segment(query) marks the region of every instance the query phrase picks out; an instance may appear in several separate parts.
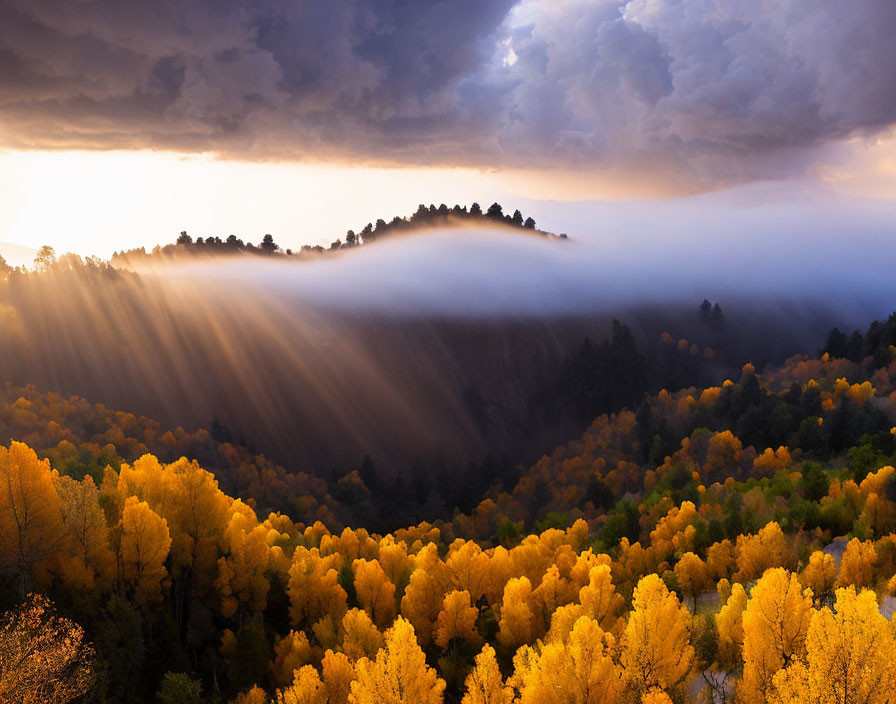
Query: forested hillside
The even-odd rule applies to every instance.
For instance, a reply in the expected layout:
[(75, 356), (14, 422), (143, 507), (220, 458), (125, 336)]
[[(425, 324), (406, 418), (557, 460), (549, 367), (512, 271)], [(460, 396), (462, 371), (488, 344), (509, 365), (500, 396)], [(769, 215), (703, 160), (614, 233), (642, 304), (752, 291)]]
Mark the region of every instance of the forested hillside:
[[(720, 385), (651, 394), (629, 409), (597, 417), (581, 438), (555, 449), (531, 466), (513, 468), (494, 462), (476, 500), (453, 501), (451, 481), (432, 484), (421, 475), (387, 488), (369, 462), (331, 481), (288, 471), (241, 447), (221, 425), (192, 434), (78, 399), (7, 386), (0, 395), (0, 559), (3, 569), (0, 656), (19, 667), (0, 666), (0, 698), (34, 702), (38, 692), (56, 692), (57, 700), (277, 703), (540, 702), (889, 702), (896, 687), (894, 630), (889, 619), (896, 603), (896, 316), (846, 340), (836, 330), (818, 356), (800, 356), (758, 371), (751, 365)], [(437, 493), (449, 512), (382, 535), (366, 525), (374, 503), (389, 495), (398, 513)], [(690, 347), (665, 336), (670, 350)]]

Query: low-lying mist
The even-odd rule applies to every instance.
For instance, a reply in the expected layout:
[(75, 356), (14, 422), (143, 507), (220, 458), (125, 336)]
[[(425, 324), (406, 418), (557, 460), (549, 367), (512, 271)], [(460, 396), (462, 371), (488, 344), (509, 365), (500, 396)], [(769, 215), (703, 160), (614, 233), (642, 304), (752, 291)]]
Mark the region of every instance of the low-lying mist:
[(585, 210), (573, 203), (558, 210), (558, 220), (578, 229), (568, 240), (546, 238), (507, 228), (464, 228), (433, 230), (311, 260), (298, 271), (250, 258), (245, 261), (218, 260), (216, 265), (191, 268), (190, 276), (278, 289), (292, 299), (318, 306), (391, 315), (516, 316), (613, 312), (634, 306), (675, 303), (692, 305), (695, 297), (733, 303), (814, 304), (864, 324), (869, 316), (888, 315), (896, 298), (896, 279), (891, 275), (896, 253), (893, 225), (896, 220), (896, 207), (886, 202), (843, 200), (816, 190), (788, 190), (773, 197), (772, 185), (768, 184), (687, 199), (597, 204)]
[[(693, 241), (683, 223), (672, 223), (662, 237), (622, 236), (595, 226), (593, 234), (564, 240), (482, 228), (422, 232), (300, 262), (240, 256), (162, 265), (138, 273), (65, 271), (11, 278), (3, 291), (3, 337), (0, 353), (5, 380), (86, 398), (186, 427), (207, 426), (216, 415), (235, 436), (287, 466), (322, 471), (353, 468), (368, 453), (382, 466), (403, 468), (418, 458), (463, 461), (503, 452), (515, 461), (531, 459), (582, 430), (571, 417), (543, 413), (538, 404), (555, 386), (565, 358), (577, 351), (586, 335), (602, 340), (613, 317), (629, 325), (649, 359), (662, 331), (726, 352), (705, 363), (711, 375), (722, 379), (745, 361), (777, 361), (796, 352), (816, 352), (832, 325), (852, 330), (896, 308), (896, 280), (891, 276), (893, 247), (868, 229), (856, 238), (820, 238), (786, 221), (736, 224), (716, 237)], [(704, 298), (721, 304), (725, 327), (708, 330), (696, 312)]]

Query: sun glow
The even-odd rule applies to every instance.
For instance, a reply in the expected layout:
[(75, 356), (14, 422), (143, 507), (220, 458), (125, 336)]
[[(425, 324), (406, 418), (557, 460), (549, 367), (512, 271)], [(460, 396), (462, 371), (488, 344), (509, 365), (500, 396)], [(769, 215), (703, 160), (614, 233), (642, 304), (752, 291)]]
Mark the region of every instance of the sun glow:
[(433, 198), (462, 203), (507, 197), (492, 173), (470, 169), (372, 168), (333, 165), (221, 161), (211, 156), (145, 151), (83, 152), (17, 152), (0, 153), (0, 240), (36, 247), (48, 243), (58, 250), (108, 257), (113, 251), (173, 241), (182, 229), (198, 236), (235, 234), (252, 242), (271, 232), (282, 247), (296, 247), (307, 243), (325, 245), (376, 218), (413, 212), (420, 202), (430, 203)]

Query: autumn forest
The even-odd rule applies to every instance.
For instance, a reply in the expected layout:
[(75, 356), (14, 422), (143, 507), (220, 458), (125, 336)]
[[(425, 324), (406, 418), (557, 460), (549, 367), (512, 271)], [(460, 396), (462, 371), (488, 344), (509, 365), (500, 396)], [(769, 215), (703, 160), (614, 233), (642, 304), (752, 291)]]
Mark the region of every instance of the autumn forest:
[(896, 704), (896, 0), (0, 0), (0, 704)]
[[(300, 435), (301, 443), (324, 448), (301, 459), (228, 406), (189, 427), (171, 423), (177, 412), (159, 405), (165, 421), (90, 399), (90, 388), (109, 398), (79, 337), (59, 317), (53, 325), (55, 345), (40, 366), (80, 371), (83, 394), (62, 393), (27, 363), (49, 340), (39, 328), (40, 300), (96, 327), (87, 294), (103, 298), (102, 318), (150, 310), (168, 322), (180, 314), (163, 298), (153, 270), (45, 252), (32, 270), (4, 268), (0, 287), (6, 379), (0, 399), (0, 701), (193, 704), (683, 704), (687, 702), (892, 704), (896, 682), (896, 380), (896, 315), (849, 334), (830, 328), (809, 351), (781, 354), (785, 324), (757, 328), (748, 313), (705, 300), (664, 315), (630, 309), (630, 321), (566, 320), (560, 328), (543, 320), (508, 328), (476, 328), (476, 356), (466, 357), (471, 332), (453, 322), (429, 322), (425, 349), (449, 349), (456, 385), (446, 387), (439, 432), (416, 440), (442, 443), (440, 452), (391, 456), (348, 430), (373, 419), (358, 414), (326, 435)], [(171, 349), (141, 321), (138, 338), (121, 325), (89, 328), (108, 348), (100, 362), (114, 380), (121, 353), (142, 375), (157, 357), (134, 354), (135, 342)], [(136, 380), (117, 389), (124, 408), (155, 407)], [(176, 268), (177, 249), (197, 246), (186, 237), (155, 255)], [(410, 421), (400, 414), (381, 427), (400, 441)], [(424, 344), (421, 328), (402, 322), (403, 344)], [(266, 359), (276, 381), (291, 373), (290, 360)], [(233, 338), (227, 352), (243, 360), (249, 352)], [(378, 386), (352, 390), (361, 404)], [(426, 399), (408, 396), (401, 403), (426, 409)], [(394, 356), (377, 363), (414, 371)], [(543, 444), (539, 452), (525, 449), (524, 435)], [(231, 257), (264, 257), (264, 251), (230, 253)], [(376, 337), (357, 338), (373, 354)], [(252, 382), (261, 394), (268, 382), (259, 374)], [(185, 387), (201, 394), (202, 378)]]

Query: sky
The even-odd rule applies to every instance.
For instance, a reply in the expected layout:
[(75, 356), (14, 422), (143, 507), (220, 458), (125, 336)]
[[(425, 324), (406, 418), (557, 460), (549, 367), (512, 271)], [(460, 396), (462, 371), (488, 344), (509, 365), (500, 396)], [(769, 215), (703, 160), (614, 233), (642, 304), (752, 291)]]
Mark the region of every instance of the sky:
[(548, 230), (587, 231), (610, 202), (636, 202), (649, 209), (662, 198), (723, 208), (726, 200), (693, 201), (699, 194), (719, 192), (758, 199), (769, 192), (749, 184), (781, 183), (781, 192), (813, 190), (851, 201), (890, 200), (896, 192), (896, 4), (890, 0), (422, 0), (292, 0), (165, 0), (0, 0), (0, 240), (108, 256), (114, 250), (172, 241), (182, 229), (198, 236), (236, 234), (253, 242), (269, 231), (283, 247), (327, 242), (369, 221), (412, 212), (418, 203), (501, 203), (531, 215)]

